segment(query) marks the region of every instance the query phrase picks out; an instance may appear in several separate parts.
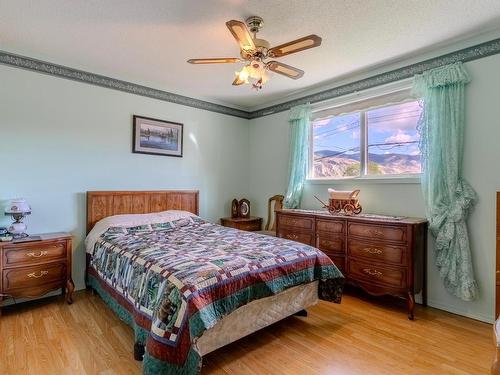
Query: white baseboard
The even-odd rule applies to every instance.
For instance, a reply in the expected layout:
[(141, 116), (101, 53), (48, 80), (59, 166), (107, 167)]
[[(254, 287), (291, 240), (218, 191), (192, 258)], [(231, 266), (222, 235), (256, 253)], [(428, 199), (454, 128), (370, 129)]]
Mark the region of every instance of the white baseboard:
[(3, 301), (2, 306), (8, 306), (16, 304), (19, 304), (24, 302), (47, 298), (50, 297), (58, 296), (62, 295), (60, 290), (56, 290), (48, 293), (42, 296), (33, 298), (19, 298), (15, 299), (9, 298)]
[(466, 317), (481, 321), (487, 323), (493, 324), (495, 319), (493, 315), (488, 315), (477, 313), (473, 313), (452, 307), (448, 305), (443, 304), (437, 301), (428, 299), (428, 306), (432, 307), (452, 313)]

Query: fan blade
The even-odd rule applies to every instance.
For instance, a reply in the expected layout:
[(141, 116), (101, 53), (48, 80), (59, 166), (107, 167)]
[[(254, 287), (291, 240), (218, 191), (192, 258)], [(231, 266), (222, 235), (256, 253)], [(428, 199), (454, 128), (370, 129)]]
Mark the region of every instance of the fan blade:
[(205, 59), (191, 59), (187, 61), (188, 63), (195, 64), (211, 64), (230, 63), (236, 63), (241, 61), (241, 59), (237, 58), (207, 58)]
[(301, 78), (304, 74), (304, 71), (301, 70), (286, 64), (276, 61), (270, 61), (270, 62), (266, 64), (267, 68), (272, 71), (283, 75), (293, 79), (297, 79)]
[(323, 38), (313, 34), (305, 37), (271, 48), (268, 52), (269, 57), (279, 57), (294, 53), (308, 49), (320, 46)]
[(246, 82), (242, 80), (241, 81), (237, 75), (232, 84), (232, 85), (237, 86), (241, 85), (245, 83)]
[(235, 20), (231, 20), (227, 22), (226, 21), (226, 25), (240, 46), (240, 49), (247, 51), (256, 49), (254, 42), (246, 26), (243, 22)]

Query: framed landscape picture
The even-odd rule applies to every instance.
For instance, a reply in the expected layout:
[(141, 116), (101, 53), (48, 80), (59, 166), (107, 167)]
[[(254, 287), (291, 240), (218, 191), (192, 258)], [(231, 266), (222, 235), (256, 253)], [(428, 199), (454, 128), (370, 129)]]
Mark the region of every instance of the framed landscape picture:
[(171, 156), (182, 157), (183, 137), (183, 124), (167, 121), (133, 115), (133, 152), (138, 153)]

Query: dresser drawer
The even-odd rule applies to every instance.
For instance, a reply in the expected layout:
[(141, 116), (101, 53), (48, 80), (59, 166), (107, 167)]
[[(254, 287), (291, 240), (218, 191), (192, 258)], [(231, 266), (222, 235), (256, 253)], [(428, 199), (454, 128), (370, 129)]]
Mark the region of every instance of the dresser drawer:
[(24, 245), (22, 246), (18, 245), (15, 247), (5, 247), (3, 250), (3, 262), (5, 267), (20, 265), (26, 265), (49, 262), (59, 260), (64, 260), (66, 257), (66, 241), (61, 242), (43, 243)]
[(287, 239), (313, 246), (314, 244), (314, 235), (311, 231), (311, 233), (298, 232), (289, 230), (281, 229), (278, 232), (278, 237)]
[(397, 288), (407, 288), (407, 272), (406, 268), (391, 267), (375, 265), (350, 258), (347, 263), (347, 271), (350, 279), (355, 281), (358, 280), (362, 282), (367, 282)]
[(19, 289), (26, 290), (27, 293), (37, 289), (54, 288), (61, 285), (66, 278), (66, 263), (50, 263), (35, 266), (6, 269), (3, 272), (3, 287), (4, 293), (8, 294), (12, 291)]
[(314, 230), (314, 219), (312, 218), (292, 216), (290, 215), (279, 215), (279, 225), (284, 227), (293, 228), (304, 230)]
[(345, 255), (345, 241), (343, 235), (328, 235), (318, 234), (316, 238), (316, 247), (326, 253), (338, 253), (341, 255)]
[(361, 258), (371, 262), (373, 260), (385, 263), (391, 263), (399, 265), (406, 265), (406, 260), (407, 252), (405, 247), (374, 242), (365, 242), (355, 239), (348, 239), (348, 253), (350, 257)]
[(344, 275), (345, 273), (345, 257), (332, 255), (327, 254), (337, 267)]
[(348, 228), (348, 235), (353, 236), (363, 237), (372, 240), (376, 239), (383, 240), (402, 242), (406, 242), (407, 238), (407, 231), (405, 226), (391, 226), (377, 225), (357, 223), (349, 223)]
[(319, 219), (316, 221), (316, 225), (317, 231), (319, 231), (338, 234), (343, 234), (344, 232), (344, 228), (345, 224), (344, 221), (338, 220), (331, 220)]

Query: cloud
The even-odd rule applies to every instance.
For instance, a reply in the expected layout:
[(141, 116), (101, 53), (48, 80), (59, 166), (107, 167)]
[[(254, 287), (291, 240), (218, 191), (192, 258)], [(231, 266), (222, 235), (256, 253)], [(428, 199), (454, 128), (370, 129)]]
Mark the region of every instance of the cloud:
[(385, 143), (402, 143), (414, 141), (418, 141), (419, 139), (418, 135), (417, 134), (413, 135), (408, 134), (403, 131), (404, 130), (398, 129), (396, 134), (389, 137), (385, 139)]

